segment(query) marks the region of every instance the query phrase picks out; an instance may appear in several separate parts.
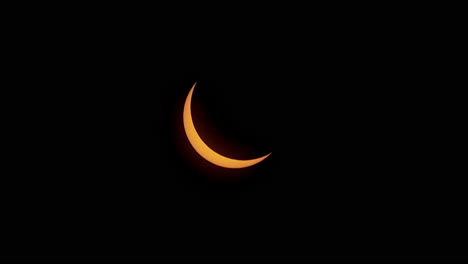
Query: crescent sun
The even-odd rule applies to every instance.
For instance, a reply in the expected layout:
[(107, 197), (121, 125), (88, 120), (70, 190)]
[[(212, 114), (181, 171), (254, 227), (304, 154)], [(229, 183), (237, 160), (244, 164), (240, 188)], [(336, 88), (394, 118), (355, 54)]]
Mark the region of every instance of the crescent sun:
[(226, 168), (230, 168), (234, 169), (250, 167), (262, 161), (268, 157), (271, 153), (261, 157), (253, 159), (243, 160), (234, 159), (226, 157), (216, 152), (207, 145), (201, 138), (197, 132), (194, 125), (191, 112), (191, 104), (193, 92), (195, 87), (197, 83), (195, 82), (187, 96), (184, 107), (183, 116), (183, 121), (185, 132), (190, 143), (197, 153), (205, 159), (210, 162), (216, 165)]

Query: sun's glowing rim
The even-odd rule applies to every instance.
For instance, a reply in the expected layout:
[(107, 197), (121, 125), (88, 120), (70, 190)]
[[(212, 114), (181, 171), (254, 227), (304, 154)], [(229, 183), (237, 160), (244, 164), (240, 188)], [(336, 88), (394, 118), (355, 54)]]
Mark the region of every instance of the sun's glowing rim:
[(262, 161), (268, 157), (271, 153), (261, 157), (253, 159), (245, 160), (241, 160), (229, 158), (222, 155), (216, 152), (209, 147), (201, 138), (196, 130), (192, 119), (191, 108), (191, 102), (194, 89), (197, 83), (195, 82), (190, 91), (186, 99), (184, 107), (183, 116), (183, 122), (186, 135), (190, 143), (195, 150), (200, 155), (205, 159), (210, 162), (221, 167), (234, 169), (250, 167)]

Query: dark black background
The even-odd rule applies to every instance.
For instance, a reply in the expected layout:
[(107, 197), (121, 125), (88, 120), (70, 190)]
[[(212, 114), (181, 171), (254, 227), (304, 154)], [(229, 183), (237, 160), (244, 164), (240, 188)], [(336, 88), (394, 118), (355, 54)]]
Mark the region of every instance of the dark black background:
[[(444, 149), (452, 120), (445, 114), (453, 111), (440, 95), (437, 77), (427, 71), (435, 59), (420, 41), (422, 28), (417, 20), (399, 24), (390, 16), (384, 20), (382, 11), (355, 13), (339, 6), (318, 10), (248, 8), (241, 13), (222, 11), (207, 19), (200, 13), (162, 18), (163, 10), (153, 7), (157, 14), (135, 11), (113, 12), (111, 8), (78, 15), (63, 11), (59, 17), (40, 17), (40, 22), (11, 21), (22, 28), (12, 40), (13, 78), (6, 96), (5, 129), (13, 133), (5, 141), (13, 146), (6, 161), (12, 168), (4, 177), (6, 229), (13, 234), (7, 237), (4, 256), (14, 258), (119, 258), (156, 259), (235, 258), (299, 259), (406, 258), (459, 258), (465, 254), (462, 239), (461, 175), (450, 165), (458, 161)], [(222, 169), (206, 162), (193, 151), (183, 132), (182, 111), (185, 98), (194, 82), (198, 82), (193, 99), (194, 122), (207, 143), (228, 156), (247, 159), (273, 152), (270, 157), (254, 167), (238, 170)]]

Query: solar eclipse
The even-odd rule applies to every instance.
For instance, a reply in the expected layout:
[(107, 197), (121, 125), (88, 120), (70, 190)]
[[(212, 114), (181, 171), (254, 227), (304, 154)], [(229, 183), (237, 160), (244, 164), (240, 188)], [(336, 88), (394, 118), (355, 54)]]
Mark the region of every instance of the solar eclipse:
[(235, 159), (224, 156), (218, 153), (211, 148), (202, 140), (197, 131), (193, 122), (191, 108), (191, 103), (194, 90), (196, 82), (192, 87), (186, 98), (184, 106), (183, 115), (183, 121), (185, 133), (190, 143), (197, 153), (201, 156), (206, 160), (211, 163), (221, 167), (233, 169), (237, 169), (249, 167), (259, 163), (268, 157), (271, 153), (264, 155), (264, 156), (252, 159), (244, 160)]

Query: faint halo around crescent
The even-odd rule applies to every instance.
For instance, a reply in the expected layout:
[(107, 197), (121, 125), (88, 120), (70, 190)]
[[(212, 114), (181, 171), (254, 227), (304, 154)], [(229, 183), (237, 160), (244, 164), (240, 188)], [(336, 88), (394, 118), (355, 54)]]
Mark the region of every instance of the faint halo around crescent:
[(198, 154), (208, 161), (216, 165), (226, 168), (238, 169), (239, 168), (245, 168), (256, 164), (262, 161), (268, 157), (271, 153), (261, 157), (253, 159), (245, 160), (241, 160), (229, 158), (219, 154), (213, 150), (208, 146), (205, 143), (198, 134), (196, 130), (192, 119), (191, 110), (191, 102), (194, 89), (197, 83), (195, 82), (188, 95), (185, 102), (183, 114), (183, 121), (185, 132), (191, 144)]

